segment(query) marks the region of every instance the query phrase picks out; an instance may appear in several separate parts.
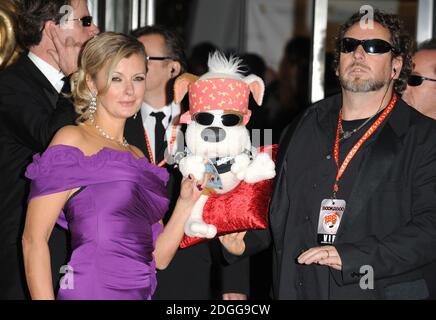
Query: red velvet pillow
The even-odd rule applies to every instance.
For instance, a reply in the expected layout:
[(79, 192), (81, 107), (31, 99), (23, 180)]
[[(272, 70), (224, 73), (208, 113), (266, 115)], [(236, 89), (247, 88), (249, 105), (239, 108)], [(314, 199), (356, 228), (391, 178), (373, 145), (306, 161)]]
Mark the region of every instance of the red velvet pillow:
[[(272, 194), (272, 179), (268, 180), (264, 180), (254, 184), (250, 184), (243, 181), (233, 190), (224, 194), (214, 194), (210, 195), (205, 205), (203, 213), (203, 219), (206, 223), (215, 225), (217, 228), (217, 233), (216, 237), (229, 233), (253, 229), (266, 229), (268, 226), (268, 210)], [(179, 247), (184, 248), (209, 240), (205, 238), (190, 237), (185, 235)], [(275, 160), (278, 148), (278, 145), (259, 147), (258, 152), (271, 152), (272, 159)]]

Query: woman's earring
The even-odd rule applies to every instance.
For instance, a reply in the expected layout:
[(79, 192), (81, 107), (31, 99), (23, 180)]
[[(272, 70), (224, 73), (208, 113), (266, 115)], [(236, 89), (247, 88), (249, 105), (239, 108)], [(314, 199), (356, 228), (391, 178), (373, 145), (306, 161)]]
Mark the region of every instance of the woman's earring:
[(91, 121), (92, 123), (94, 120), (94, 116), (93, 116), (97, 109), (97, 101), (96, 96), (93, 92), (92, 97), (89, 106), (89, 118)]

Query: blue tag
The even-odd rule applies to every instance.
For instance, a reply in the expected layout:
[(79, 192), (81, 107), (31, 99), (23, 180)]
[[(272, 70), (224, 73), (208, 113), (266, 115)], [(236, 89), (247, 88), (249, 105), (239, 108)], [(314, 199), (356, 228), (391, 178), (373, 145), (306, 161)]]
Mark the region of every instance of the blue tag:
[(221, 189), (223, 188), (221, 180), (218, 172), (216, 168), (210, 160), (209, 161), (206, 165), (206, 167), (205, 174), (209, 174), (210, 176), (206, 186), (208, 188)]

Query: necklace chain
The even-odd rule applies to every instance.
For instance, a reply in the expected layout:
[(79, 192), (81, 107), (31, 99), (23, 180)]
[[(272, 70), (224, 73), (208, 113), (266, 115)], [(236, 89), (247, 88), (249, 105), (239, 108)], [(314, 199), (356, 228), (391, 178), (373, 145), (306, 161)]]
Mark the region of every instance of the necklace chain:
[(102, 136), (107, 139), (115, 142), (122, 146), (127, 148), (129, 145), (129, 144), (124, 136), (122, 139), (122, 141), (116, 139), (105, 132), (101, 127), (94, 123), (93, 123), (96, 129), (97, 129), (101, 136)]
[(367, 119), (359, 126), (350, 131), (344, 131), (342, 125), (340, 127), (340, 132), (342, 136), (340, 139), (341, 140), (345, 140), (351, 137), (351, 136), (362, 128), (378, 114), (378, 112), (374, 114), (374, 115)]
[[(384, 99), (385, 98), (389, 88), (389, 85), (386, 89), (382, 99), (381, 100), (379, 107), (376, 113), (374, 114), (360, 125), (356, 128), (350, 131), (344, 131), (341, 124), (339, 129), (342, 136), (339, 140), (339, 142), (343, 140), (345, 140), (351, 137), (351, 136), (362, 128), (370, 121), (382, 110), (386, 108), (389, 104), (389, 103), (384, 107), (382, 107)], [(389, 83), (394, 79), (392, 77)]]

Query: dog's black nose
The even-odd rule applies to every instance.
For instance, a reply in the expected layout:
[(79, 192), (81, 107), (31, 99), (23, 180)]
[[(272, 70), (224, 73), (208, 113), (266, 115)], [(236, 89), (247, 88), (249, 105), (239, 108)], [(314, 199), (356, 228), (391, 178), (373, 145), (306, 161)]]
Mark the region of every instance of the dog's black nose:
[(224, 140), (226, 136), (226, 133), (224, 129), (217, 127), (207, 127), (201, 132), (201, 136), (204, 141), (209, 142), (216, 142), (214, 143), (220, 142)]

